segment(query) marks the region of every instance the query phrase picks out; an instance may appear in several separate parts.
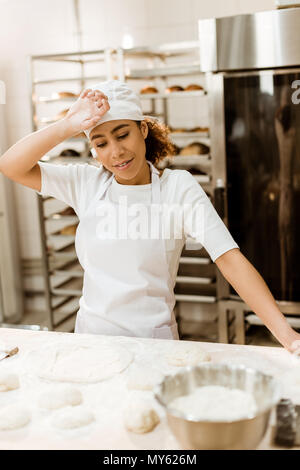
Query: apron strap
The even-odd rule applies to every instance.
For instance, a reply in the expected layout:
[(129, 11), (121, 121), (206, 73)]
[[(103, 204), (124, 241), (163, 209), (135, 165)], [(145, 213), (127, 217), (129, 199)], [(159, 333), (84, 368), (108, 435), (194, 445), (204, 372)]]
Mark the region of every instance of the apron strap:
[[(151, 202), (159, 205), (161, 201), (160, 180), (160, 175), (159, 170), (157, 170), (153, 164), (148, 160), (146, 160), (150, 167), (151, 173), (151, 182), (152, 198)], [(107, 190), (112, 183), (112, 182), (115, 177), (113, 173), (106, 182), (100, 193), (97, 194), (97, 200), (100, 200), (107, 191)]]
[(152, 199), (152, 204), (156, 204), (160, 205), (161, 199), (160, 180), (159, 176), (160, 174), (159, 172), (149, 160), (147, 160), (148, 165), (149, 164), (151, 172), (151, 179)]

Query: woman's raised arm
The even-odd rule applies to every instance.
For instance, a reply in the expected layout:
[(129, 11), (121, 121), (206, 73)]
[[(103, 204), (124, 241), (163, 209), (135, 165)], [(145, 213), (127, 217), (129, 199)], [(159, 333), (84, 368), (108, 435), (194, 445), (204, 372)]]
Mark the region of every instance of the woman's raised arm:
[(40, 130), (36, 131), (21, 139), (4, 153), (0, 158), (0, 172), (12, 180), (38, 191), (41, 189), (41, 175), (39, 166), (37, 163), (47, 152), (66, 139), (71, 137), (95, 125), (108, 110), (109, 106), (106, 96), (100, 92), (87, 89), (82, 92), (76, 102), (71, 106), (65, 118)]

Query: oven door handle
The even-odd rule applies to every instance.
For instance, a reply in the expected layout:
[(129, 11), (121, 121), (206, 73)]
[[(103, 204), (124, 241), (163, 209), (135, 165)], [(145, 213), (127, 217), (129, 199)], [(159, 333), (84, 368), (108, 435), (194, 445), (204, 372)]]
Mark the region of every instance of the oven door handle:
[(216, 186), (214, 190), (214, 206), (218, 214), (221, 218), (223, 221), (225, 217), (225, 187), (224, 183), (222, 179), (217, 179), (216, 184)]

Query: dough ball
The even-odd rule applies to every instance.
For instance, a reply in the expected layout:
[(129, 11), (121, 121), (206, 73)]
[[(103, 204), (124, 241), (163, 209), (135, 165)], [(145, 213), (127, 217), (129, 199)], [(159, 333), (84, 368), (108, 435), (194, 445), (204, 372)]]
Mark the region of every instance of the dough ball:
[(17, 429), (23, 427), (29, 423), (31, 419), (31, 416), (28, 410), (18, 405), (10, 405), (0, 409), (0, 430), (12, 430)]
[(210, 355), (201, 349), (195, 344), (182, 344), (181, 345), (179, 341), (166, 355), (166, 359), (169, 365), (174, 366), (180, 367), (189, 366), (194, 366), (200, 363), (210, 361), (211, 359)]
[(81, 427), (86, 426), (95, 421), (95, 417), (91, 411), (83, 407), (78, 408), (73, 408), (64, 410), (60, 413), (55, 416), (52, 422), (53, 426), (62, 429), (73, 429)]
[(0, 372), (0, 392), (5, 392), (7, 391), (14, 390), (20, 387), (19, 379), (17, 375), (15, 374), (10, 373), (6, 372)]
[(76, 406), (82, 404), (82, 395), (80, 391), (74, 388), (66, 388), (64, 389), (59, 389), (57, 390), (53, 389), (45, 392), (40, 395), (39, 400), (39, 406), (46, 409), (51, 410), (57, 409), (68, 406)]
[(129, 371), (127, 378), (127, 388), (131, 390), (151, 390), (159, 383), (163, 380), (163, 374), (156, 369), (138, 366), (133, 366)]
[(160, 421), (159, 417), (153, 406), (150, 401), (140, 400), (134, 400), (128, 404), (124, 412), (124, 423), (127, 430), (136, 433), (140, 434), (149, 432), (153, 430)]

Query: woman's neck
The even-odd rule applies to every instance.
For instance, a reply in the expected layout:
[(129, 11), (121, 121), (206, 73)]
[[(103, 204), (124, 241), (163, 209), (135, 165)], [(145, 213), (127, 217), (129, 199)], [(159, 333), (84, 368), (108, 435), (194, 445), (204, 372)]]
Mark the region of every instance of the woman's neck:
[(146, 160), (145, 161), (140, 170), (134, 178), (124, 180), (120, 178), (115, 176), (117, 183), (127, 185), (143, 185), (150, 184), (151, 182), (151, 170), (149, 165)]

